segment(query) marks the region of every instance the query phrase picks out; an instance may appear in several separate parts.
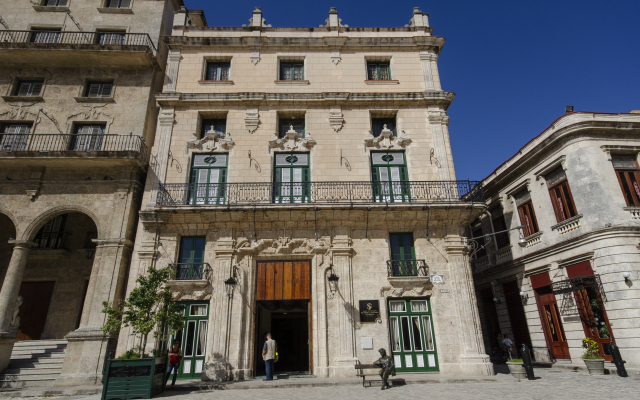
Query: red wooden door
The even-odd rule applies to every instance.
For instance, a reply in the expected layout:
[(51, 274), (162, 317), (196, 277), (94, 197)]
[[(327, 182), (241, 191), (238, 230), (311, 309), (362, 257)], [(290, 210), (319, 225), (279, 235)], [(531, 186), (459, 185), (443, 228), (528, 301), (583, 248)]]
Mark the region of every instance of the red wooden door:
[(49, 281), (43, 282), (22, 282), (19, 294), (23, 298), (23, 302), (19, 310), (20, 323), (19, 328), (20, 331), (16, 337), (20, 340), (36, 340), (40, 339), (45, 326), (47, 315), (55, 284), (55, 282)]
[[(590, 338), (599, 344), (600, 354), (607, 361), (613, 361), (608, 344), (615, 341), (613, 334), (599, 290), (597, 286), (585, 286), (584, 289), (574, 292), (574, 295), (586, 337)], [(568, 278), (574, 278), (582, 276), (592, 276), (594, 274), (589, 261), (579, 263), (566, 267)]]
[(569, 349), (559, 312), (555, 295), (553, 294), (550, 286), (546, 286), (535, 290), (536, 299), (547, 343), (552, 356), (556, 359), (570, 359)]

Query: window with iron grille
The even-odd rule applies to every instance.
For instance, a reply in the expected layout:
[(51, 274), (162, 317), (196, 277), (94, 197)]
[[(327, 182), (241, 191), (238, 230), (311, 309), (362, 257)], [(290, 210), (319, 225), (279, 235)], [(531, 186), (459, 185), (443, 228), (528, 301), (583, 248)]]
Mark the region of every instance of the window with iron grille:
[(43, 80), (19, 80), (15, 92), (14, 96), (39, 96), (43, 86)]
[(539, 231), (537, 222), (534, 210), (530, 196), (530, 192), (528, 190), (524, 190), (514, 196), (518, 207), (518, 212), (521, 224), (524, 226), (524, 233), (525, 237), (535, 234)]
[(226, 192), (226, 186), (228, 159), (228, 153), (218, 153), (214, 154), (195, 154), (193, 158), (190, 181), (192, 188), (189, 195), (189, 203), (198, 205), (207, 204), (224, 204)]
[(62, 7), (66, 6), (68, 1), (66, 0), (45, 0), (44, 5), (44, 6), (53, 7)]
[(59, 43), (61, 33), (61, 29), (50, 28), (52, 29), (32, 29), (31, 38), (30, 42), (37, 43)]
[(106, 5), (106, 7), (111, 8), (129, 8), (130, 6), (131, 0), (107, 0)]
[(571, 193), (564, 169), (559, 167), (550, 173), (545, 177), (548, 185), (551, 199), (556, 217), (558, 223), (577, 215), (576, 208)]
[(102, 146), (106, 124), (79, 124), (75, 126), (75, 130), (70, 145), (69, 150), (82, 151), (97, 151), (102, 149)]
[[(503, 232), (495, 235), (495, 238), (498, 249), (502, 248), (510, 244), (508, 232)], [(493, 220), (493, 225), (495, 232), (498, 232), (506, 230), (506, 222), (504, 216), (500, 215)]]
[(308, 203), (310, 199), (310, 188), (309, 184), (310, 178), (310, 171), (309, 166), (310, 157), (309, 153), (276, 153), (274, 159), (274, 203)]
[(204, 138), (205, 134), (210, 131), (215, 131), (220, 138), (225, 138), (226, 134), (226, 119), (202, 119), (202, 125), (200, 138)]
[(304, 80), (304, 62), (282, 62), (280, 65), (280, 80)]
[(103, 45), (121, 45), (125, 44), (126, 33), (122, 31), (112, 31), (106, 32), (98, 31), (96, 35), (96, 43)]
[(405, 152), (371, 152), (371, 161), (374, 202), (410, 202), (410, 184), (408, 181), (408, 171)]
[(372, 133), (374, 137), (379, 137), (381, 133), (385, 126), (389, 130), (391, 130), (396, 137), (396, 118), (371, 118)]
[[(476, 242), (478, 246), (478, 250), (476, 253), (476, 258), (480, 258), (485, 256), (487, 253), (486, 246), (486, 242), (485, 238), (480, 239), (476, 240)], [(472, 238), (478, 238), (484, 235), (483, 234), (482, 228), (479, 224), (473, 231), (472, 234)]]
[(631, 206), (640, 207), (640, 169), (637, 163), (635, 155), (618, 154), (620, 155), (612, 155), (612, 163), (628, 207)]
[(279, 138), (283, 138), (286, 136), (286, 132), (293, 128), (293, 130), (297, 132), (299, 138), (305, 138), (305, 119), (279, 119)]
[(88, 97), (93, 98), (97, 97), (102, 98), (107, 98), (111, 97), (113, 84), (112, 82), (88, 82), (86, 89), (85, 96)]
[(230, 62), (208, 62), (207, 65), (206, 77), (205, 78), (206, 80), (215, 81), (228, 81), (229, 79), (230, 66)]
[(6, 123), (2, 125), (2, 128), (0, 136), (0, 151), (21, 151), (26, 149), (28, 137), (31, 128), (31, 124)]
[(67, 218), (67, 214), (64, 214), (51, 219), (39, 230), (34, 240), (38, 248), (49, 249), (55, 249), (64, 248), (65, 244), (64, 230)]
[(391, 80), (390, 67), (390, 62), (367, 62), (367, 80)]

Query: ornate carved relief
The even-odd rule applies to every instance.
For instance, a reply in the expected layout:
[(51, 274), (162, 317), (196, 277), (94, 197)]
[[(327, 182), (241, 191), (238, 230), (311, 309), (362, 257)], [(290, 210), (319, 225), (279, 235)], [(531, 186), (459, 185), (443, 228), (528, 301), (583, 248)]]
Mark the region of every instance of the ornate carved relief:
[(178, 300), (182, 301), (187, 300), (210, 300), (214, 289), (210, 284), (208, 280), (204, 279), (202, 280), (178, 280), (168, 281), (167, 285), (171, 287), (174, 300)]
[[(194, 139), (187, 142), (187, 149), (195, 149), (207, 151), (211, 151), (223, 149), (224, 150), (231, 150), (235, 144), (232, 139), (230, 132), (227, 132), (224, 138), (220, 137), (222, 136), (221, 132), (211, 130), (205, 133), (203, 139)], [(196, 134), (193, 135), (196, 137)]]
[(0, 117), (4, 117), (3, 119), (17, 120), (21, 120), (30, 119), (36, 118), (37, 112), (33, 112), (27, 109), (27, 108), (32, 106), (37, 103), (37, 101), (29, 104), (22, 104), (24, 103), (14, 104), (8, 103), (12, 108), (7, 111), (0, 113)]
[(249, 132), (252, 133), (257, 129), (260, 123), (258, 111), (258, 109), (248, 109), (246, 113), (245, 122), (246, 127)]
[(388, 149), (395, 147), (399, 147), (403, 148), (409, 145), (413, 141), (407, 137), (404, 130), (400, 130), (398, 137), (394, 136), (392, 131), (388, 129), (385, 124), (381, 133), (378, 137), (374, 137), (372, 132), (370, 130), (365, 140), (365, 146), (370, 147)]
[(338, 105), (338, 107), (331, 107), (330, 112), (330, 118), (329, 116), (330, 125), (333, 129), (336, 133), (337, 132), (343, 127), (344, 121), (343, 112), (342, 114), (341, 109)]
[(113, 123), (114, 119), (112, 116), (99, 110), (101, 108), (105, 106), (110, 103), (107, 103), (99, 105), (82, 105), (82, 107), (85, 107), (85, 110), (72, 114), (67, 117), (67, 126), (75, 119), (78, 117), (82, 118), (86, 120), (107, 120), (107, 124), (106, 133), (108, 133), (109, 127)]
[(293, 254), (308, 255), (328, 252), (329, 247), (324, 241), (320, 240), (316, 241), (313, 239), (292, 239), (288, 237), (281, 237), (277, 239), (263, 239), (251, 242), (249, 239), (241, 239), (235, 248), (239, 258), (247, 254), (262, 255), (274, 255)]
[(251, 62), (255, 65), (260, 61), (260, 51), (258, 50), (251, 50), (250, 54), (250, 58)]
[(310, 133), (306, 133), (307, 138), (300, 138), (297, 133), (293, 128), (293, 126), (290, 126), (290, 130), (286, 132), (285, 138), (279, 138), (274, 132), (274, 137), (268, 142), (270, 148), (279, 148), (283, 150), (293, 150), (298, 149), (301, 147), (305, 147), (309, 149), (316, 145), (318, 143), (311, 137)]
[(340, 50), (338, 49), (334, 50), (331, 50), (331, 60), (336, 66), (341, 60)]

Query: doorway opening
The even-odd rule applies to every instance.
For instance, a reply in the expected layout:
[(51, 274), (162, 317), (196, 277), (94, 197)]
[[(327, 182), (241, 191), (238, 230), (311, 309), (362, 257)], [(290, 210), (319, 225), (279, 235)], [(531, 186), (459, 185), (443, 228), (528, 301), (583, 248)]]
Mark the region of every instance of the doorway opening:
[(255, 366), (256, 376), (266, 375), (265, 365), (261, 356), (267, 333), (272, 333), (272, 339), (277, 342), (279, 360), (275, 365), (276, 375), (305, 375), (310, 373), (309, 356), (309, 300), (300, 300), (296, 301), (261, 301), (257, 302), (256, 323), (257, 328)]

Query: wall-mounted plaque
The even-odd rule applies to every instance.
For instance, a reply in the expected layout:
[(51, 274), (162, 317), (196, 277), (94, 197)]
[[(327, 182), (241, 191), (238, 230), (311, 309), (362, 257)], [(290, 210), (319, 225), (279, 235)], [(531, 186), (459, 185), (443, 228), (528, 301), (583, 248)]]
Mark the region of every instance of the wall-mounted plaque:
[(444, 284), (444, 274), (431, 274), (430, 276), (432, 284)]
[(379, 319), (381, 323), (379, 304), (379, 300), (359, 300), (360, 320), (361, 323), (370, 323), (377, 322)]

